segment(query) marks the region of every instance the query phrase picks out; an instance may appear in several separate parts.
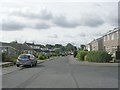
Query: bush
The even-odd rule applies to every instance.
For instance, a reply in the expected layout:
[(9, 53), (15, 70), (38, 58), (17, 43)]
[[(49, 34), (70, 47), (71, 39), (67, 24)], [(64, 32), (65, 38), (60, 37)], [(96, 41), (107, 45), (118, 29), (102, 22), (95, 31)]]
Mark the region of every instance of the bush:
[(106, 52), (104, 51), (89, 51), (86, 56), (86, 60), (92, 62), (108, 62), (112, 60), (112, 56)]
[(40, 54), (38, 57), (39, 60), (43, 60), (47, 59), (47, 56), (43, 55), (45, 54)]
[(81, 50), (77, 52), (77, 56), (75, 56), (79, 59), (78, 60), (84, 61), (85, 59), (85, 57), (87, 53), (87, 51), (81, 51)]
[(10, 57), (10, 61), (14, 63), (15, 65), (18, 57), (16, 54), (16, 56), (12, 56)]
[(6, 53), (2, 53), (2, 61), (5, 62), (13, 62), (15, 64), (18, 56), (17, 55), (15, 56), (7, 56), (7, 54)]

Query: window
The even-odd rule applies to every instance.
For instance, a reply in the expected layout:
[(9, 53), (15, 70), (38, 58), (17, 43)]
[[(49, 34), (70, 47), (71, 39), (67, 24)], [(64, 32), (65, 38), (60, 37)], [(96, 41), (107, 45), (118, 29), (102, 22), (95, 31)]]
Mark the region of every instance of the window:
[(111, 36), (111, 40), (114, 40), (115, 36), (114, 38), (114, 32)]
[(104, 46), (104, 51), (106, 51), (106, 46)]
[(105, 38), (106, 42), (107, 40), (107, 35)]
[(30, 59), (34, 59), (34, 56), (32, 55), (31, 54)]
[(107, 40), (110, 40), (110, 35), (107, 35)]
[(105, 35), (104, 37), (104, 43), (105, 41)]
[(107, 41), (107, 36), (104, 36), (104, 42)]
[(24, 59), (28, 58), (28, 55), (20, 55), (19, 58)]
[(32, 46), (29, 47), (34, 48)]
[(2, 50), (2, 54), (4, 51), (5, 50)]
[(108, 47), (106, 47), (106, 51), (109, 52), (110, 52), (110, 48)]
[(112, 53), (115, 53), (117, 50), (117, 46), (112, 46)]
[(118, 30), (116, 33), (116, 39), (120, 38), (119, 37), (118, 34)]

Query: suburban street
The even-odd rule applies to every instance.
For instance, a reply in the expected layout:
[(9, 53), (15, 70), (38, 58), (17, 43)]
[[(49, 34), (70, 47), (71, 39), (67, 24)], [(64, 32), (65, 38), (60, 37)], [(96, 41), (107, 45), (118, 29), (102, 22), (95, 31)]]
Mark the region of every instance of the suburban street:
[[(118, 67), (108, 66), (92, 66), (82, 65), (75, 63), (73, 63), (75, 59), (71, 56), (67, 56), (63, 57), (57, 57), (56, 59), (48, 61), (46, 61), (43, 63), (38, 64), (37, 67), (27, 68), (23, 68), (21, 69), (14, 66), (7, 68), (3, 69), (2, 82), (3, 89), (4, 88), (118, 88)], [(12, 72), (8, 72), (7, 74), (7, 70)], [(71, 61), (72, 58), (72, 63)]]

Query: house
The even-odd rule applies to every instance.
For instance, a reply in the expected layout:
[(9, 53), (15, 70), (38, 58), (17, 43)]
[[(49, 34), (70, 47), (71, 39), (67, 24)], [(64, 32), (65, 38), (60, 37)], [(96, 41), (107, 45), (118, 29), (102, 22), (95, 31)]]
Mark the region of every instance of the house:
[(11, 46), (10, 47), (10, 43), (0, 42), (1, 43), (0, 48), (2, 53), (5, 52), (3, 53), (7, 53), (8, 56), (12, 56), (17, 55), (18, 50), (15, 48)]
[(47, 48), (44, 47), (46, 46), (39, 44), (29, 43), (25, 42), (24, 44), (25, 44), (31, 48), (36, 52), (41, 53), (48, 53), (49, 51), (49, 49)]
[(86, 49), (89, 51), (93, 50), (92, 49), (92, 47), (91, 43), (89, 43), (86, 45)]
[(10, 43), (0, 42), (1, 43), (0, 48), (1, 52), (4, 53), (2, 52), (7, 53), (8, 56), (13, 56), (18, 54), (18, 50), (13, 47), (10, 46)]
[(111, 30), (101, 37), (92, 41), (92, 42), (86, 45), (86, 48), (90, 51), (106, 51), (111, 54), (114, 54), (115, 56), (116, 51), (120, 51), (120, 29), (116, 28), (112, 30)]
[(11, 42), (10, 45), (11, 46), (15, 48), (21, 52), (24, 53), (31, 53), (32, 54), (33, 53), (33, 49), (28, 46), (25, 44), (23, 44), (15, 42)]
[(107, 52), (112, 54), (115, 55), (115, 52), (120, 50), (120, 29), (116, 28), (115, 29), (110, 31), (106, 33), (103, 37), (104, 41), (103, 39), (104, 50), (107, 51)]
[(90, 43), (89, 44), (89, 50), (96, 51), (103, 51), (104, 50), (103, 45), (103, 37), (101, 37), (99, 38), (94, 40)]
[(20, 53), (31, 53), (33, 51), (30, 47), (25, 44), (17, 43), (16, 41), (14, 42), (8, 43), (4, 42), (0, 42), (2, 43), (1, 48), (2, 48), (2, 52), (7, 52), (9, 56), (10, 55), (16, 55)]

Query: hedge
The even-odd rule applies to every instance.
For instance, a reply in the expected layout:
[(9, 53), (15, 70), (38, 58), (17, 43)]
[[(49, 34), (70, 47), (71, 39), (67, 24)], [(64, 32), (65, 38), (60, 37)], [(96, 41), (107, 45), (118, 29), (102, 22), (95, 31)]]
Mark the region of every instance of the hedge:
[(2, 53), (2, 62), (10, 62), (11, 61), (11, 57), (6, 54), (8, 53)]
[(43, 54), (39, 54), (38, 58), (39, 60), (43, 60), (48, 59), (46, 58), (48, 57)]
[(15, 65), (18, 57), (17, 55), (15, 56), (10, 57), (10, 61), (14, 63)]
[(18, 56), (19, 55), (11, 56), (7, 56), (7, 54), (6, 53), (2, 53), (2, 62), (13, 62), (15, 64), (17, 60)]
[(111, 55), (104, 51), (89, 51), (86, 56), (86, 60), (90, 62), (108, 62), (112, 60), (112, 55)]
[(86, 51), (78, 51), (77, 54), (76, 58), (77, 56), (78, 60), (83, 61), (85, 60), (85, 57), (88, 52)]

